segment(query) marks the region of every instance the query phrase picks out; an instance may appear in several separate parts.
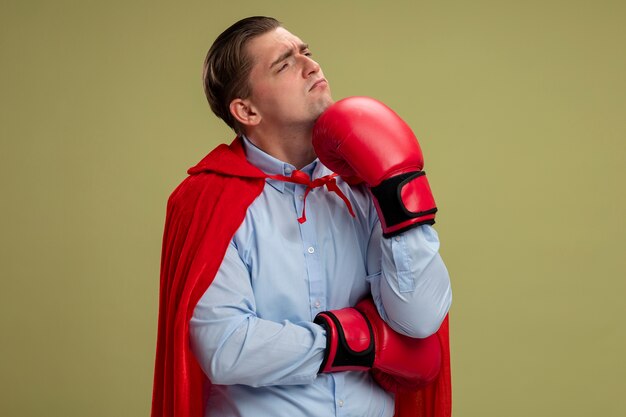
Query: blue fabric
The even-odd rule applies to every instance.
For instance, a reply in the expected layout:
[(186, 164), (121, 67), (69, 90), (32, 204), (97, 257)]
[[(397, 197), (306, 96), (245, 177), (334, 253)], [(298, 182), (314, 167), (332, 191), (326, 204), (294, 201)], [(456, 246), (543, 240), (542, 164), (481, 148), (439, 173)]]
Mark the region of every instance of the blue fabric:
[[(264, 190), (249, 208), (244, 222), (235, 234), (215, 279), (198, 303), (190, 323), (191, 347), (201, 366), (214, 385), (207, 395), (207, 417), (232, 416), (308, 416), (394, 416), (394, 397), (380, 388), (367, 372), (343, 372), (318, 375), (326, 344), (325, 331), (311, 321), (319, 312), (352, 306), (371, 293), (381, 315), (396, 331), (414, 337), (425, 337), (437, 331), (452, 302), (448, 273), (438, 252), (439, 244), (437, 233), (430, 225), (419, 226), (390, 239), (384, 239), (376, 211), (368, 191), (364, 186), (351, 187), (340, 179), (336, 182), (352, 204), (357, 218), (350, 216), (345, 204), (337, 195), (322, 188), (313, 189), (306, 198), (307, 221), (301, 225), (296, 219), (301, 216), (305, 186), (269, 179)], [(244, 146), (248, 161), (268, 174), (291, 175), (295, 167), (270, 156), (244, 138)], [(332, 173), (317, 160), (302, 169), (314, 179)]]

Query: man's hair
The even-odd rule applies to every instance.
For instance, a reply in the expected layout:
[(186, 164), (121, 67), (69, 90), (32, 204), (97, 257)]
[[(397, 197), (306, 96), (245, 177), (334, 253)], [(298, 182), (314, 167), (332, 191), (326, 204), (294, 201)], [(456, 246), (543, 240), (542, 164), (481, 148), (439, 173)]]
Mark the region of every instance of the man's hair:
[(249, 75), (253, 64), (245, 49), (247, 42), (254, 38), (281, 26), (280, 22), (274, 18), (262, 16), (254, 16), (240, 20), (232, 25), (218, 36), (209, 50), (205, 59), (203, 69), (203, 83), (204, 91), (212, 111), (219, 117), (239, 135), (243, 133), (243, 128), (232, 115), (229, 108), (231, 101), (237, 98), (247, 98), (251, 93), (251, 88), (249, 84)]

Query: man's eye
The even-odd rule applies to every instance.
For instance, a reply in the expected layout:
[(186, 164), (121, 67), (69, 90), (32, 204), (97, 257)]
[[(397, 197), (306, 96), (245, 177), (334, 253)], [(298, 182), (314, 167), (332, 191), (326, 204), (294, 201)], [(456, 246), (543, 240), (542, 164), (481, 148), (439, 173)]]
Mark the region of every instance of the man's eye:
[(308, 51), (303, 54), (308, 57), (310, 57), (314, 55), (309, 51)]
[(283, 71), (286, 67), (287, 69), (288, 64), (286, 63), (285, 63), (282, 65), (281, 66), (278, 71), (279, 72)]

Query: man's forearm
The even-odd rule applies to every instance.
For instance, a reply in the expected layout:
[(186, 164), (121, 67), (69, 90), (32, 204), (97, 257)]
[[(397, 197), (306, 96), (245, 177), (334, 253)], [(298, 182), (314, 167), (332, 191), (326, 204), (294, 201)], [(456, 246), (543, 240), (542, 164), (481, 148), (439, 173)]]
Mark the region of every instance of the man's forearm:
[(198, 362), (213, 384), (240, 384), (253, 386), (274, 385), (303, 384), (313, 381), (323, 359), (326, 342), (323, 330), (318, 326), (310, 322), (295, 323), (287, 320), (279, 322), (258, 318), (256, 311), (255, 298), (246, 268), (239, 257), (235, 248), (231, 245), (228, 249), (221, 266), (213, 282), (197, 304), (190, 322), (190, 344)]
[(223, 325), (215, 324), (205, 327), (193, 323), (190, 332), (192, 349), (205, 373), (213, 383), (223, 385), (240, 384), (252, 386), (305, 384), (314, 381), (324, 355), (325, 339), (322, 329), (312, 323), (295, 324), (288, 322), (278, 323), (249, 316), (242, 319), (240, 325), (230, 331), (226, 331)]
[(437, 331), (450, 307), (452, 297), (448, 272), (439, 253), (439, 240), (436, 232), (430, 225), (422, 225), (391, 238), (382, 240), (381, 278), (377, 287), (372, 289), (373, 295), (382, 316), (395, 330), (408, 336), (422, 338), (427, 337)]

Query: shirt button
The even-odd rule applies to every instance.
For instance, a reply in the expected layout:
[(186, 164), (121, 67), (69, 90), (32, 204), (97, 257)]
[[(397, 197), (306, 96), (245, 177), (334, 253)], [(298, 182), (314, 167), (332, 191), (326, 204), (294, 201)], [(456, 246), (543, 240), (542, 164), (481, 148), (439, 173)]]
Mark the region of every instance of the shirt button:
[(298, 198), (298, 199), (302, 201), (304, 197), (303, 195), (299, 195)]
[(344, 403), (344, 402), (343, 400), (339, 400), (338, 403), (339, 407), (343, 407)]
[(285, 174), (287, 175), (291, 175), (292, 171), (292, 169), (288, 167), (287, 166), (284, 170)]
[(396, 242), (399, 242), (401, 240), (400, 237), (396, 236), (395, 239)]
[(317, 309), (318, 308), (321, 306), (321, 303), (318, 299), (317, 301), (315, 301), (314, 305)]
[(310, 247), (307, 249), (308, 253), (313, 254), (315, 251), (316, 250), (312, 247)]

